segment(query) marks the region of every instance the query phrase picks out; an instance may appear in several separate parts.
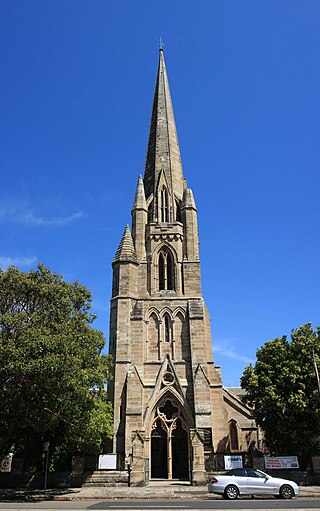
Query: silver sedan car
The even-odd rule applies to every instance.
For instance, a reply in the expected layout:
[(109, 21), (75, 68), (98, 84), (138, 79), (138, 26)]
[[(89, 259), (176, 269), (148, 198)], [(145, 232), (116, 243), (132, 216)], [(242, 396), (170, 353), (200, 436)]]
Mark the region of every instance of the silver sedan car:
[(209, 492), (223, 495), (227, 499), (234, 500), (240, 495), (275, 495), (285, 499), (289, 499), (299, 494), (299, 486), (293, 481), (272, 477), (259, 470), (253, 469), (238, 468), (231, 470), (224, 475), (218, 475), (211, 478), (208, 485)]

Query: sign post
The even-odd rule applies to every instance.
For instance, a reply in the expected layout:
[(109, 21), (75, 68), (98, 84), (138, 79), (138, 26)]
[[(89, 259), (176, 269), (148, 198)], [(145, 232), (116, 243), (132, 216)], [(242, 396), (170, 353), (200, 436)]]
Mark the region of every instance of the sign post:
[(47, 488), (48, 470), (49, 451), (49, 442), (47, 441), (48, 442), (43, 442), (43, 444), (42, 449), (45, 454), (45, 469), (44, 486), (44, 490), (45, 492)]

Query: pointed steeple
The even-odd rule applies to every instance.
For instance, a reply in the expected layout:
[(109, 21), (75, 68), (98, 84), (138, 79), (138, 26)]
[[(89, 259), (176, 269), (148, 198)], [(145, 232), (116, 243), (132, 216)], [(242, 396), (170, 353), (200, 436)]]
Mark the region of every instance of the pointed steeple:
[(122, 237), (122, 238), (114, 258), (113, 263), (119, 261), (129, 261), (137, 263), (137, 258), (130, 229), (127, 224)]
[(155, 194), (159, 176), (162, 170), (164, 171), (168, 185), (168, 190), (170, 194), (175, 194), (178, 199), (182, 199), (184, 184), (183, 174), (179, 146), (172, 104), (166, 68), (164, 58), (163, 48), (160, 48), (159, 62), (153, 104), (150, 128), (147, 154), (144, 178), (144, 185), (147, 200), (152, 193)]

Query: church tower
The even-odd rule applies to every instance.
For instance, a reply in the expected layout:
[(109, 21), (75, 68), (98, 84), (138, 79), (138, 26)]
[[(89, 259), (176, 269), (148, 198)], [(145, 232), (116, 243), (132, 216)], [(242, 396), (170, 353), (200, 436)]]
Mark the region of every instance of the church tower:
[[(163, 50), (161, 48), (154, 96), (144, 177), (139, 176), (132, 209), (132, 229), (127, 224), (113, 262), (113, 277), (110, 324), (110, 351), (114, 360), (114, 377), (108, 390), (114, 405), (114, 429), (113, 450), (118, 456), (118, 467), (130, 464), (132, 485), (145, 484), (153, 478), (190, 480), (194, 484), (204, 484), (206, 480), (206, 461), (215, 453), (223, 451), (232, 452), (230, 441), (230, 425), (232, 419), (233, 439), (240, 421), (234, 420), (229, 409), (233, 397), (226, 398), (219, 367), (213, 362), (209, 315), (202, 296), (200, 269), (197, 210), (193, 194), (184, 177)], [(238, 401), (237, 414), (244, 412), (248, 420), (251, 416)]]

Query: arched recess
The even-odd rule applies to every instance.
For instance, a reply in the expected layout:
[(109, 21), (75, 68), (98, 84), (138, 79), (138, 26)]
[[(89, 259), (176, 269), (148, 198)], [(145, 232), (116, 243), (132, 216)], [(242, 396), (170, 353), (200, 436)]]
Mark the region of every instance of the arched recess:
[(229, 423), (229, 439), (230, 451), (235, 452), (235, 451), (239, 451), (238, 429), (236, 421), (233, 418)]
[(161, 310), (160, 317), (160, 341), (161, 339), (160, 348), (160, 359), (166, 354), (170, 354), (173, 359), (173, 342), (174, 322), (172, 312), (170, 308), (166, 307)]
[(156, 315), (153, 311), (149, 317), (148, 324), (148, 333), (147, 340), (148, 338), (147, 353), (147, 358), (150, 360), (159, 360), (159, 322)]
[(151, 478), (162, 478), (188, 480), (189, 476), (190, 440), (190, 426), (187, 422), (181, 401), (174, 396), (169, 390), (159, 400), (154, 411), (150, 437)]
[(174, 329), (174, 356), (175, 360), (182, 360), (189, 361), (191, 356), (190, 351), (190, 344), (188, 323), (188, 319), (179, 311), (175, 316)]

